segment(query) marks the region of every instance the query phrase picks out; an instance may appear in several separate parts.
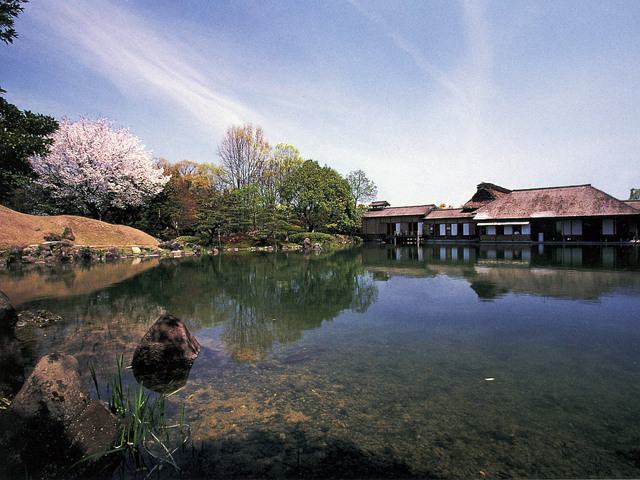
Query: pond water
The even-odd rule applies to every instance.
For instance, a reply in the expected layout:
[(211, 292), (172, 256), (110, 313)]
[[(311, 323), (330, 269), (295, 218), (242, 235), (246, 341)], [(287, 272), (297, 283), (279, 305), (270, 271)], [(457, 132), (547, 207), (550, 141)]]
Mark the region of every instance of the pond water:
[[(124, 262), (0, 272), (0, 287), (20, 310), (49, 310), (64, 320), (46, 327), (26, 326), (15, 331), (27, 374), (41, 356), (53, 352), (74, 354), (79, 359), (90, 389), (89, 360), (111, 369), (120, 353), (128, 364), (139, 339), (163, 312), (181, 318), (203, 347), (183, 390), (169, 399), (171, 415), (177, 416), (182, 405), (192, 432), (188, 445), (175, 456), (188, 477), (316, 477), (320, 478), (461, 477), (611, 478), (640, 477), (640, 259), (638, 247), (492, 247), (439, 245), (419, 247), (369, 246), (311, 256), (301, 252), (255, 253), (225, 253), (216, 257)], [(167, 468), (161, 474), (170, 477), (176, 472)]]

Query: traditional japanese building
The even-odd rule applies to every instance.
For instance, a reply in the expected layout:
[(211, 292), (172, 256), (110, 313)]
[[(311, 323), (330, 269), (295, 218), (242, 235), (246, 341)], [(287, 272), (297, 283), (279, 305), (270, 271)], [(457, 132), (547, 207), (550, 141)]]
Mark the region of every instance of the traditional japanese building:
[(424, 217), (424, 238), (427, 240), (431, 239), (436, 240), (471, 240), (477, 238), (476, 229), (475, 225), (473, 221), (474, 213), (470, 211), (466, 211), (462, 208), (456, 209), (433, 209)]
[(603, 242), (614, 241), (625, 242), (638, 237), (640, 211), (626, 203), (617, 199), (587, 184), (575, 186), (514, 190), (498, 199), (481, 207), (475, 212), (474, 221), (478, 228), (479, 240), (484, 241), (588, 241)]
[(377, 202), (362, 218), (362, 233), (364, 238), (401, 241), (470, 241), (493, 242), (627, 242), (640, 238), (640, 201), (621, 201), (587, 184), (583, 185), (515, 190), (511, 190), (489, 183), (480, 183), (474, 196), (460, 209), (439, 209), (432, 205), (409, 207), (390, 207), (387, 202)]
[(365, 239), (389, 241), (395, 239), (401, 239), (401, 241), (418, 241), (418, 238), (423, 236), (423, 226), (425, 215), (435, 208), (435, 205), (410, 206), (402, 207), (390, 207), (387, 202), (375, 202), (385, 206), (374, 208), (362, 216), (362, 235)]

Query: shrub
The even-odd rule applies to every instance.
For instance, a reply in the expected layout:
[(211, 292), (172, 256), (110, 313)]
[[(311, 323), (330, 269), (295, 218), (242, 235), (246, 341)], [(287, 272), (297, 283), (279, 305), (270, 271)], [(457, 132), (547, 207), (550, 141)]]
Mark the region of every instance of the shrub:
[(181, 236), (176, 238), (172, 241), (180, 243), (184, 245), (189, 244), (194, 244), (202, 243), (200, 237), (194, 236)]
[(305, 238), (309, 238), (312, 244), (315, 243), (328, 243), (334, 240), (333, 236), (329, 234), (317, 232), (304, 232), (295, 234), (289, 236), (289, 241), (293, 243), (300, 244), (304, 242)]

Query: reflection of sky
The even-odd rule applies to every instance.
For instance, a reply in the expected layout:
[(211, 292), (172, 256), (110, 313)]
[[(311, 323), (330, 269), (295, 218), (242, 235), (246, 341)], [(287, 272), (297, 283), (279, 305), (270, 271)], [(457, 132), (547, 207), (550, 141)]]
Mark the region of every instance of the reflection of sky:
[(509, 293), (491, 302), (480, 301), (465, 279), (442, 276), (432, 278), (413, 278), (396, 276), (385, 282), (378, 282), (379, 300), (366, 311), (364, 321), (381, 335), (394, 331), (410, 332), (414, 339), (423, 337), (425, 342), (433, 341), (433, 337), (446, 332), (446, 338), (458, 337), (461, 346), (476, 342), (484, 343), (487, 350), (496, 354), (514, 351), (536, 342), (541, 349), (582, 349), (581, 355), (589, 351), (597, 351), (599, 355), (610, 350), (613, 355), (618, 348), (628, 349), (635, 359), (638, 354), (636, 346), (640, 338), (640, 326), (637, 322), (637, 298), (626, 295), (610, 295), (597, 302), (554, 298)]

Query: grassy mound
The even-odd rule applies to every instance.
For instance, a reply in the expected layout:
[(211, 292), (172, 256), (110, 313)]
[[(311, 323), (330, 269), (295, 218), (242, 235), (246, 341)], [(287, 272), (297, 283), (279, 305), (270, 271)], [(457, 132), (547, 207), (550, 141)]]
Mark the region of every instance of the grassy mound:
[(158, 245), (158, 240), (139, 230), (127, 226), (113, 225), (99, 221), (82, 217), (65, 215), (57, 216), (37, 216), (22, 214), (0, 205), (0, 249), (6, 249), (14, 245), (25, 246), (45, 242), (45, 235), (51, 234), (62, 235), (66, 227), (70, 228), (75, 237), (74, 244), (101, 247), (134, 245), (144, 247), (154, 247)]

